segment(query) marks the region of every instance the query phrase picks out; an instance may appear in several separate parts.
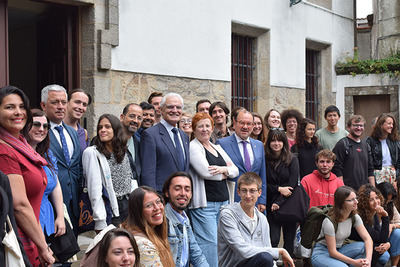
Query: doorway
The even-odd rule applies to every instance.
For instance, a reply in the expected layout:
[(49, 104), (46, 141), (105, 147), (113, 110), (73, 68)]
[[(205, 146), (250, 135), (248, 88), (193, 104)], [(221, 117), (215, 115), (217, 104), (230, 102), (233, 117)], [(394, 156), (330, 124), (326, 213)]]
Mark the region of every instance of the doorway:
[(6, 7), (5, 18), (0, 18), (0, 20), (5, 19), (7, 24), (7, 28), (6, 37), (8, 41), (8, 48), (7, 53), (8, 59), (0, 57), (1, 61), (8, 61), (8, 75), (6, 84), (14, 85), (22, 89), (27, 95), (30, 101), (32, 107), (39, 107), (41, 90), (44, 86), (55, 83), (59, 84), (70, 90), (79, 86), (78, 33), (78, 8), (72, 6), (60, 5), (46, 2), (23, 0), (8, 0)]

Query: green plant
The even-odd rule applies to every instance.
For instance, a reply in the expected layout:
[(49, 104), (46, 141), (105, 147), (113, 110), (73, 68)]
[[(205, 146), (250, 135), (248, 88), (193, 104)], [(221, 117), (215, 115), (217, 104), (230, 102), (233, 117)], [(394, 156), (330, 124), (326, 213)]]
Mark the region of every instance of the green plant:
[(391, 77), (400, 77), (400, 51), (397, 51), (396, 53), (389, 57), (383, 59), (373, 60), (366, 60), (358, 61), (358, 54), (351, 60), (348, 58), (345, 59), (345, 62), (338, 62), (335, 66), (335, 68), (337, 75), (350, 75), (354, 76), (358, 74), (376, 74), (383, 73), (387, 74)]

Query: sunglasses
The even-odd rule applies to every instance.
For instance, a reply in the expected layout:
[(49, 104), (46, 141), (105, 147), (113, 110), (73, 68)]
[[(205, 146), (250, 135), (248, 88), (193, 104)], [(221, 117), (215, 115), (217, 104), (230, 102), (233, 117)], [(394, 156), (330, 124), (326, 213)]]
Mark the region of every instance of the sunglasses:
[(49, 125), (48, 123), (44, 123), (42, 124), (41, 122), (37, 121), (33, 121), (32, 124), (33, 127), (40, 128), (42, 125), (43, 127), (43, 128), (47, 130), (49, 129)]
[(284, 129), (282, 128), (272, 128), (269, 130), (274, 131), (284, 131)]

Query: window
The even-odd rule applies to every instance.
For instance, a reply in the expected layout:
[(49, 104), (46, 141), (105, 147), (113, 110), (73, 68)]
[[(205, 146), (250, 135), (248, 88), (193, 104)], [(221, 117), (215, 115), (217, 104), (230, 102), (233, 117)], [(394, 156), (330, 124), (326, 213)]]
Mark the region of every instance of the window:
[(319, 71), (319, 64), (320, 52), (315, 50), (306, 49), (306, 117), (311, 119), (315, 121), (318, 127), (319, 103), (318, 98), (319, 80), (320, 76)]
[(253, 58), (255, 50), (255, 38), (247, 36), (238, 35), (233, 33), (232, 36), (231, 63), (232, 62), (231, 70), (232, 84), (231, 92), (232, 96), (231, 101), (232, 108), (239, 106), (243, 107), (250, 111), (253, 111), (254, 102), (255, 100), (253, 84), (253, 73), (255, 66)]

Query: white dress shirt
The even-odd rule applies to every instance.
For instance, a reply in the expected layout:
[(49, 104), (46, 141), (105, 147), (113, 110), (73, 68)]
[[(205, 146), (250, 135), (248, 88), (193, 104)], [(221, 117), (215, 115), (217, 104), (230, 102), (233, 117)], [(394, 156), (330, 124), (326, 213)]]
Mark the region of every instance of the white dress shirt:
[(56, 138), (59, 143), (61, 148), (62, 148), (62, 141), (61, 143), (60, 135), (57, 129), (54, 128), (61, 125), (63, 127), (63, 131), (66, 141), (70, 158), (71, 158), (74, 152), (74, 147), (72, 139), (62, 123), (58, 124), (55, 123), (50, 121), (51, 130), (52, 130)]
[(245, 141), (246, 143), (246, 147), (249, 154), (251, 165), (253, 165), (254, 161), (254, 155), (253, 150), (251, 146), (250, 139), (249, 137), (245, 140), (242, 139), (236, 135), (236, 132), (234, 135), (236, 139), (243, 162), (244, 162), (244, 154), (242, 141)]

